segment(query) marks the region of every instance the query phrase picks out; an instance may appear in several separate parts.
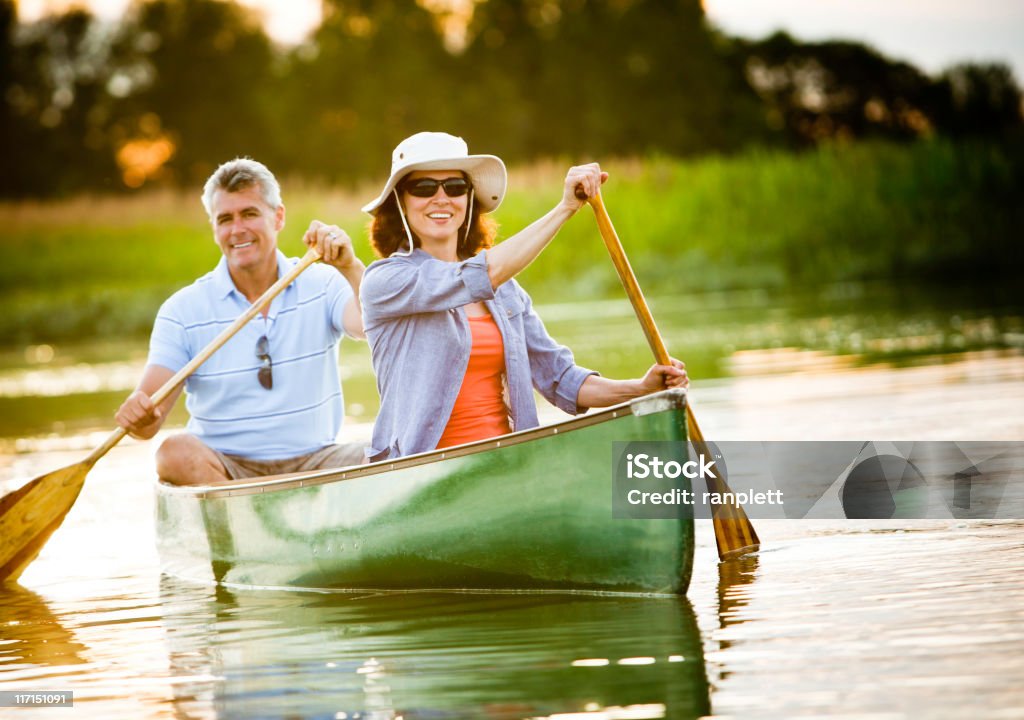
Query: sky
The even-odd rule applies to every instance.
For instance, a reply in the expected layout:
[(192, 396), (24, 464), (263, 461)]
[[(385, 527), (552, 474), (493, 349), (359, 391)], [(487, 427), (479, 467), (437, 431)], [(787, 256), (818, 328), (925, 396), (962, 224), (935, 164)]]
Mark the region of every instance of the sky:
[[(1024, 0), (702, 0), (710, 22), (728, 34), (758, 38), (782, 28), (800, 40), (849, 39), (867, 43), (891, 58), (908, 61), (925, 71), (934, 74), (955, 63), (967, 61), (1002, 61), (1012, 66), (1017, 82), (1024, 85)], [(320, 18), (320, 0), (241, 0), (243, 4), (260, 10), (266, 19), (269, 34), (282, 43), (299, 43)], [(19, 0), (19, 14), (22, 19), (34, 19), (50, 9), (63, 9), (70, 5), (86, 5), (99, 15), (112, 18), (123, 12), (129, 0)], [(460, 0), (431, 0), (433, 4)]]
[(778, 29), (784, 29), (798, 39), (809, 41), (841, 38), (865, 42), (893, 59), (906, 60), (932, 75), (955, 63), (967, 61), (1000, 61), (1010, 65), (1019, 84), (1024, 83), (1024, 0), (703, 0), (707, 15), (712, 22), (728, 34), (749, 37), (762, 37)]
[[(301, 42), (309, 31), (319, 23), (321, 10), (321, 0), (239, 0), (241, 4), (255, 9), (263, 14), (268, 33), (279, 42), (292, 44)], [(87, 6), (94, 14), (107, 18), (116, 18), (130, 4), (130, 0), (17, 0), (19, 17), (22, 21), (35, 19), (49, 12), (60, 11), (73, 6)]]

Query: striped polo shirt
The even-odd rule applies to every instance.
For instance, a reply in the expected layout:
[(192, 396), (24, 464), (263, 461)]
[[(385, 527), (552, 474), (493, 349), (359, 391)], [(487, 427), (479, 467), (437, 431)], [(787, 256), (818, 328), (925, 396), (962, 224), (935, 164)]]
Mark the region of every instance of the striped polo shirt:
[[(259, 314), (224, 345), (185, 382), (186, 404), (190, 417), (186, 430), (217, 451), (259, 460), (285, 459), (312, 452), (336, 441), (343, 419), (343, 399), (338, 370), (338, 346), (343, 330), (343, 309), (353, 295), (350, 285), (335, 268), (316, 263), (273, 300), (267, 318)], [(172, 295), (160, 308), (152, 330), (148, 362), (177, 372), (251, 305), (237, 289), (229, 274), (226, 260), (223, 256), (214, 270)], [(257, 342), (266, 334), (272, 361), (273, 389), (267, 390), (258, 382)], [(278, 278), (298, 262), (277, 251)]]

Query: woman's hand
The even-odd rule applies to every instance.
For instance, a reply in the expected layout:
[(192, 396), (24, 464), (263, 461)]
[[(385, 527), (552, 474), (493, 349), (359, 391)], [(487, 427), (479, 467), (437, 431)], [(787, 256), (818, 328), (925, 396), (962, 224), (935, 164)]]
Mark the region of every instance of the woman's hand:
[[(575, 166), (568, 171), (564, 183), (562, 205), (574, 212), (584, 205), (587, 198), (592, 197), (598, 193), (601, 185), (608, 179), (608, 173), (601, 170), (598, 163), (590, 163), (585, 165)], [(577, 197), (577, 188), (581, 188), (585, 196), (582, 200)]]
[(671, 388), (687, 388), (689, 384), (689, 379), (685, 369), (685, 364), (677, 359), (671, 358), (671, 365), (654, 364), (640, 381), (641, 386), (644, 390), (642, 394), (647, 394)]

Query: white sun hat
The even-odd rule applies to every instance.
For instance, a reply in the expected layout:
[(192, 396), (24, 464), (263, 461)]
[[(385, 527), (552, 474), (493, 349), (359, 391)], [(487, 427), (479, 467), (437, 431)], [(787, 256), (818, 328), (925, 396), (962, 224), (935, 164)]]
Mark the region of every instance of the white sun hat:
[(374, 215), (405, 175), (417, 170), (461, 170), (469, 176), (480, 212), (494, 211), (500, 204), (507, 188), (507, 174), (505, 166), (501, 159), (492, 155), (469, 155), (467, 143), (461, 138), (442, 132), (421, 132), (404, 139), (393, 151), (391, 174), (380, 195), (373, 201), (362, 207), (362, 211)]

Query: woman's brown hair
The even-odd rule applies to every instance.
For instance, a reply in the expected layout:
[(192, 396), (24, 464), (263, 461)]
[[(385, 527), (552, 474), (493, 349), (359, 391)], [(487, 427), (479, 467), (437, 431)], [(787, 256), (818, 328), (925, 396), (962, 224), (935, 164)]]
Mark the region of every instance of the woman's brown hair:
[[(370, 240), (375, 252), (379, 257), (386, 258), (398, 250), (407, 248), (408, 240), (403, 222), (398, 210), (396, 197), (393, 192), (380, 206), (370, 225)], [(472, 203), (472, 225), (468, 234), (460, 226), (457, 253), (460, 260), (464, 260), (474, 256), (482, 249), (491, 248), (496, 237), (498, 225), (490, 216), (481, 214), (475, 197)], [(420, 247), (420, 241), (410, 229), (416, 247)]]

